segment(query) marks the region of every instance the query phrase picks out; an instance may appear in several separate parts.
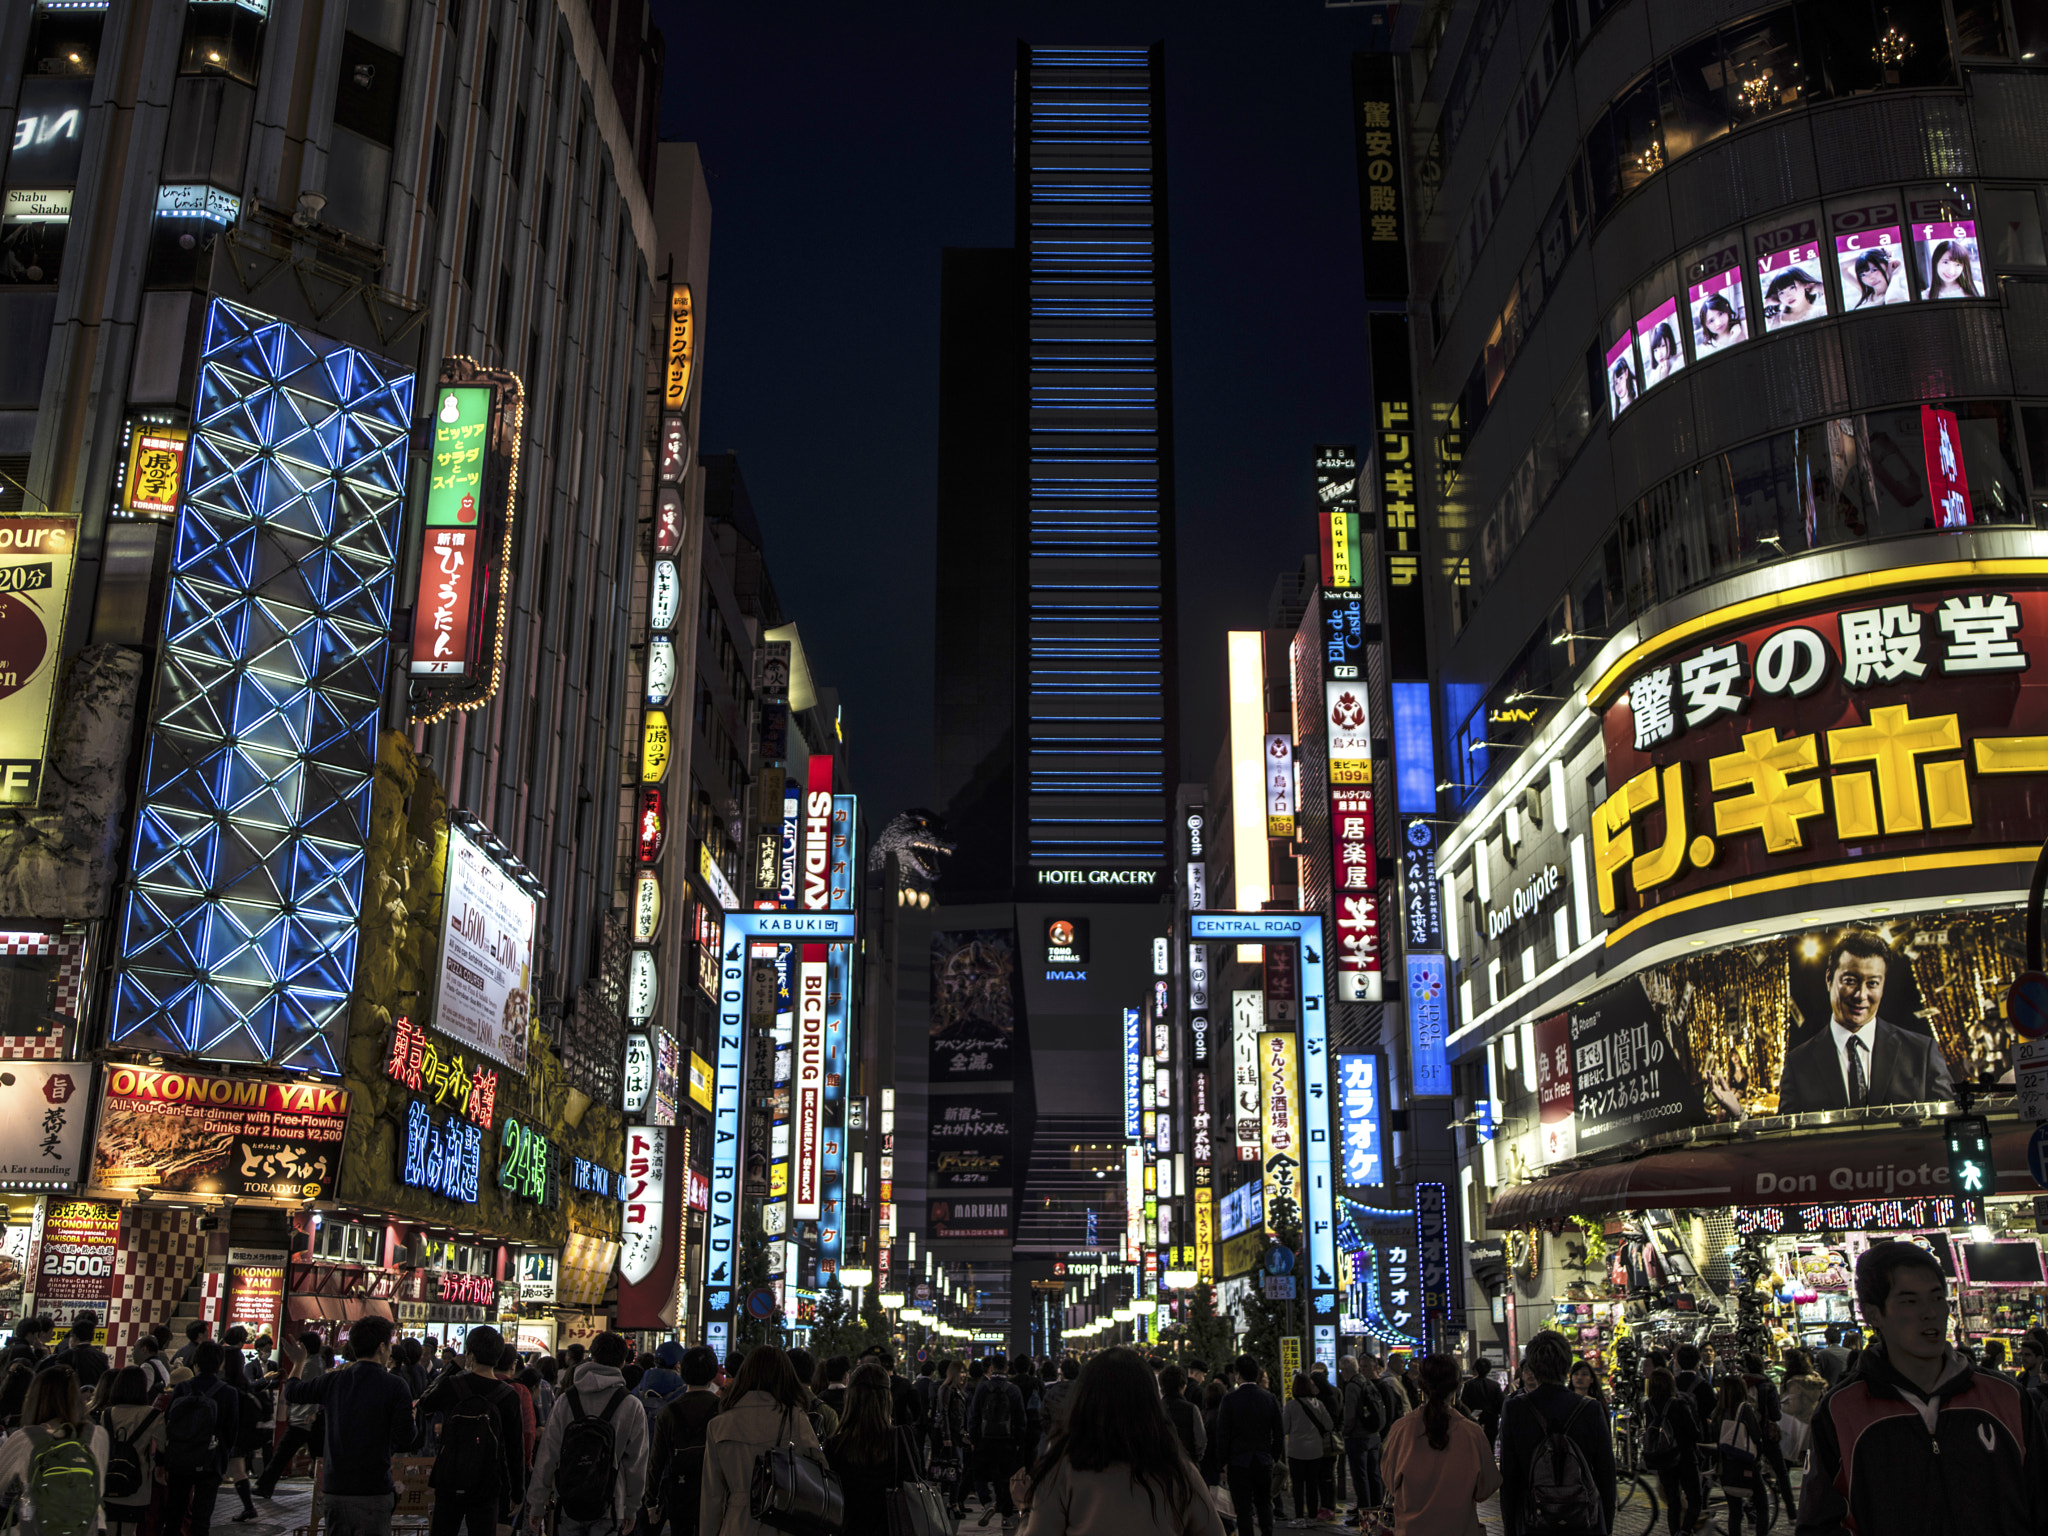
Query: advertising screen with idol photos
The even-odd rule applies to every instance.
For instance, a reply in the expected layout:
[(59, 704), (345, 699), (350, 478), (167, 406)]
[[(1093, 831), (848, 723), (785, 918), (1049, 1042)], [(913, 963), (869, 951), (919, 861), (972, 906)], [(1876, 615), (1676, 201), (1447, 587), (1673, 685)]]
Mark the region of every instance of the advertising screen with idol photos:
[(1640, 379), (1635, 356), (1633, 332), (1622, 335), (1606, 352), (1606, 372), (1611, 418), (1617, 420), (1640, 394)]
[(1818, 241), (1803, 240), (1757, 258), (1758, 286), (1761, 298), (1766, 332), (1775, 332), (1827, 316), (1829, 310)]
[(1694, 264), (1687, 290), (1688, 321), (1692, 329), (1695, 359), (1701, 360), (1751, 339), (1748, 309), (1740, 267), (1739, 248), (1731, 245)]
[(1987, 294), (1974, 220), (1947, 221), (1912, 225), (1916, 261), (1923, 297), (1931, 299), (1981, 298)]
[(1636, 320), (1636, 332), (1642, 372), (1642, 388), (1649, 389), (1672, 377), (1684, 368), (1686, 361), (1681, 334), (1683, 327), (1675, 298), (1666, 298)]
[(1890, 203), (1874, 207), (1835, 210), (1829, 221), (1844, 313), (1852, 313), (1909, 301), (1902, 228), (1896, 223), (1897, 207)]

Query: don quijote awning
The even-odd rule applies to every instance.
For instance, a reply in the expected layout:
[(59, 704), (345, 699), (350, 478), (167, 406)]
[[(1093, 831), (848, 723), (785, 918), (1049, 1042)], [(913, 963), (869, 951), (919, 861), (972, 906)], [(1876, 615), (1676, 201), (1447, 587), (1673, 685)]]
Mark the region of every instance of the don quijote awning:
[[(1798, 1132), (1727, 1139), (1648, 1152), (1631, 1160), (1567, 1171), (1505, 1188), (1490, 1203), (1486, 1225), (1497, 1230), (1518, 1229), (1577, 1216), (1594, 1217), (1658, 1208), (1708, 1208), (1951, 1195), (1942, 1120), (1937, 1116), (1910, 1128), (1895, 1124), (1835, 1133)], [(2027, 1149), (2032, 1127), (2009, 1122), (1993, 1127), (1994, 1194), (2041, 1194), (2029, 1171)]]

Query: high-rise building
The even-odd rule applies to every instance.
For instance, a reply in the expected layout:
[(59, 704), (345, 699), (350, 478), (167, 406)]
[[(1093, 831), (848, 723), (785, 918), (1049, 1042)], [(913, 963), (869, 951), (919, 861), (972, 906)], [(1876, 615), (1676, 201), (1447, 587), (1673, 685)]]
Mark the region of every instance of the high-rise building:
[[(1159, 896), (1176, 763), (1173, 483), (1162, 50), (1018, 46), (1015, 252), (949, 252), (944, 290), (939, 571), (939, 810), (954, 812), (966, 837), (956, 877), (968, 892)], [(991, 800), (1006, 787), (1014, 800), (1006, 818)], [(1001, 657), (1001, 619), (1009, 619), (1011, 659)], [(1003, 859), (1010, 878), (990, 882)]]
[[(2040, 580), (2048, 489), (2048, 296), (2041, 125), (2048, 120), (2048, 21), (2039, 5), (1993, 0), (1810, 0), (1755, 8), (1573, 3), (1455, 7), (1427, 21), (1404, 70), (1360, 68), (1355, 96), (1369, 295), (1407, 310), (1373, 317), (1376, 511), (1426, 593), (1444, 815), (1437, 869), (1438, 963), (1408, 970), (1410, 1007), (1447, 1008), (1462, 1229), (1494, 1235), (1468, 1293), (1471, 1331), (1496, 1351), (1548, 1318), (1564, 1248), (1518, 1234), (1575, 1217), (1759, 1336), (1775, 1305), (1714, 1256), (1738, 1240), (1766, 1271), (1789, 1260), (1790, 1236), (1877, 1231), (1886, 1212), (1813, 1207), (1866, 1160), (1944, 1167), (1937, 1104), (2011, 1077), (2011, 1033), (1998, 1008), (2019, 953), (2044, 771), (2028, 677), (2048, 605)], [(1950, 1202), (1898, 1218), (1931, 1226), (1985, 1218)]]

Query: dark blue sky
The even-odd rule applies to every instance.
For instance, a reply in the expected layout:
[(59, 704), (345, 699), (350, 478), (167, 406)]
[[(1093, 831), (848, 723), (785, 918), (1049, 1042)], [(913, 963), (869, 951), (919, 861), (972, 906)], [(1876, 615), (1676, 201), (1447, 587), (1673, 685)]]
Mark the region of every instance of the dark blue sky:
[(930, 799), (939, 250), (946, 246), (1012, 243), (1012, 80), (1015, 42), (1166, 46), (1178, 493), (1183, 777), (1205, 780), (1222, 740), (1224, 631), (1261, 624), (1274, 579), (1310, 548), (1310, 445), (1367, 441), (1368, 397), (1355, 163), (1348, 117), (1349, 55), (1375, 37), (1378, 9), (1286, 0), (1277, 4), (1147, 3), (828, 6), (655, 3), (668, 54), (661, 133), (700, 144), (713, 204), (711, 276), (705, 314), (703, 449), (738, 451), (784, 605), (800, 625), (814, 673), (842, 691), (855, 781), (875, 818)]

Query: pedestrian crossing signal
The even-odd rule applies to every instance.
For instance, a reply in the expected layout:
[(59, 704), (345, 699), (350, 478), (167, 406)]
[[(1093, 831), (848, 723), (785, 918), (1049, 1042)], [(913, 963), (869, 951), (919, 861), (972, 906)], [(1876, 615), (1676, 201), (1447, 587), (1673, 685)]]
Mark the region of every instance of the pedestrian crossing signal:
[(1992, 1193), (1993, 1175), (1988, 1121), (1982, 1116), (1955, 1116), (1944, 1121), (1952, 1195), (1966, 1199), (1980, 1199)]

